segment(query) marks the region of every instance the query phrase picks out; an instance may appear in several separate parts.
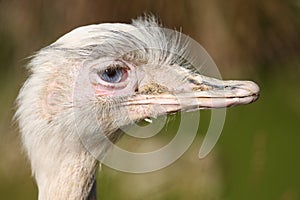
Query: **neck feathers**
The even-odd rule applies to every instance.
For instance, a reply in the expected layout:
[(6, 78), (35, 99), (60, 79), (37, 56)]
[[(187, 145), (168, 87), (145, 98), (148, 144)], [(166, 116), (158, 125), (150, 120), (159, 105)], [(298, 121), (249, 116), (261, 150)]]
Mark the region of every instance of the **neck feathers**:
[(50, 200), (54, 199), (59, 200), (66, 200), (64, 199), (77, 200), (96, 199), (94, 194), (90, 194), (94, 186), (95, 178), (96, 171), (99, 165), (98, 161), (95, 160), (89, 153), (85, 152), (80, 154), (70, 155), (62, 161), (57, 160), (57, 163), (52, 163), (48, 166), (48, 169), (40, 169), (43, 167), (36, 169), (35, 174), (39, 189), (39, 199), (44, 200)]

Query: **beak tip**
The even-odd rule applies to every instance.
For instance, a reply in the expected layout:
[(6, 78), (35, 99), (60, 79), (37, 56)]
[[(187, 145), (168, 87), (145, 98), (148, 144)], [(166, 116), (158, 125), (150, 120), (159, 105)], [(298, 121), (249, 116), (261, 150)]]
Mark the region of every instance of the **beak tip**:
[(240, 87), (241, 91), (243, 91), (244, 94), (245, 92), (245, 96), (248, 96), (250, 101), (246, 103), (246, 104), (255, 102), (257, 99), (258, 101), (260, 89), (257, 83), (256, 83), (252, 81), (243, 81), (243, 85)]
[(253, 97), (257, 96), (256, 99), (259, 95), (260, 88), (255, 82), (251, 81), (234, 81), (232, 85), (234, 89), (235, 89), (238, 96), (255, 96)]
[(250, 91), (254, 94), (258, 96), (259, 94), (260, 89), (258, 85), (254, 82), (252, 81), (248, 81), (247, 84)]

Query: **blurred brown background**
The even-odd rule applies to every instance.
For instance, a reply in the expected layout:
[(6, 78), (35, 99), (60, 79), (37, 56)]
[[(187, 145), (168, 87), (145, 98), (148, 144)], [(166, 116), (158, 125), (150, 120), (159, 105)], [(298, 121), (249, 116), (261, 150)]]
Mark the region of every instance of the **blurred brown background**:
[[(19, 133), (11, 119), (15, 108), (14, 101), (19, 89), (26, 78), (26, 72), (23, 67), (27, 62), (26, 58), (39, 49), (53, 42), (59, 37), (76, 27), (89, 24), (108, 22), (123, 22), (130, 23), (131, 19), (146, 13), (152, 13), (160, 18), (166, 27), (179, 30), (195, 39), (206, 49), (215, 61), (225, 79), (253, 79), (261, 86), (262, 93), (259, 101), (251, 105), (228, 110), (226, 123), (221, 137), (213, 153), (203, 160), (198, 160), (197, 153), (200, 143), (196, 141), (189, 151), (176, 163), (161, 171), (144, 175), (136, 175), (121, 173), (105, 167), (99, 175), (99, 196), (103, 199), (224, 199), (232, 200), (261, 199), (295, 200), (300, 198), (300, 162), (299, 158), (300, 146), (300, 134), (299, 130), (300, 108), (300, 1), (292, 0), (267, 0), (261, 1), (223, 0), (212, 0), (206, 1), (198, 0), (113, 0), (109, 1), (83, 0), (48, 1), (44, 0), (0, 0), (0, 159), (0, 199), (33, 199), (37, 197), (37, 190), (34, 182), (30, 177), (30, 169), (25, 157), (22, 153)], [(204, 121), (209, 119), (209, 112), (204, 112)]]

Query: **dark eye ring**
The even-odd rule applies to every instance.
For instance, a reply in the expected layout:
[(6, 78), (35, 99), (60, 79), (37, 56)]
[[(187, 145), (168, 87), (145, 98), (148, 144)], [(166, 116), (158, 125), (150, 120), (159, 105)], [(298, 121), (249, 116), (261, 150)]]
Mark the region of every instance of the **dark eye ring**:
[(100, 72), (98, 72), (99, 77), (104, 81), (110, 83), (118, 83), (126, 79), (127, 77), (127, 71), (123, 67), (117, 66), (112, 66)]

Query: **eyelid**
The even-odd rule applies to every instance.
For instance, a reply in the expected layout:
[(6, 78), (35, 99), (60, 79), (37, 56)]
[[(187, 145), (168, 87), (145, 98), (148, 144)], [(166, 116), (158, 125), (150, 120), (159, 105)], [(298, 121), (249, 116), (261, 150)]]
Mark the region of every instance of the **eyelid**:
[(101, 72), (99, 73), (103, 72), (108, 69), (120, 69), (127, 70), (131, 70), (131, 69), (128, 65), (128, 64), (122, 61), (115, 61), (115, 63), (113, 63), (107, 66), (107, 67), (100, 70), (97, 72)]

